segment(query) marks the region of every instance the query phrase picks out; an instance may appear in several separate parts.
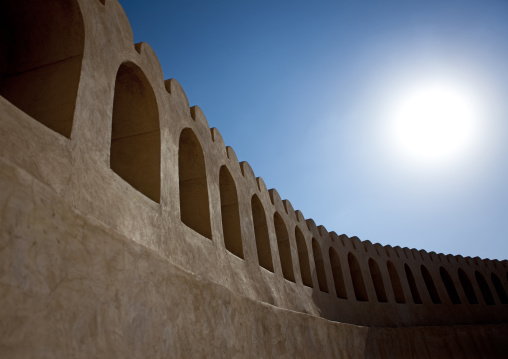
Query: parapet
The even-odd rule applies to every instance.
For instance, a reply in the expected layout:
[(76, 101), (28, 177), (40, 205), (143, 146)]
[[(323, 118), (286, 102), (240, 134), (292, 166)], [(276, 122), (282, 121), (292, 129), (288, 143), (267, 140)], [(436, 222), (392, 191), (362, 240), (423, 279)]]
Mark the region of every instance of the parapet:
[(2, 36), (0, 59), (0, 135), (2, 168), (18, 167), (36, 182), (45, 185), (60, 198), (81, 213), (122, 236), (153, 251), (165, 260), (239, 295), (284, 309), (336, 321), (372, 327), (407, 327), (411, 326), (504, 323), (508, 320), (508, 262), (440, 254), (423, 250), (386, 246), (331, 232), (297, 210), (274, 189), (268, 190), (262, 178), (256, 176), (247, 162), (239, 162), (234, 150), (226, 145), (219, 131), (209, 127), (205, 114), (198, 106), (190, 107), (185, 92), (175, 79), (165, 80), (156, 55), (147, 43), (133, 44), (132, 31), (122, 8), (116, 0), (68, 0), (64, 8), (54, 0), (45, 2), (28, 1), (33, 6), (23, 7), (19, 1), (6, 1), (2, 34), (16, 34), (8, 41)]

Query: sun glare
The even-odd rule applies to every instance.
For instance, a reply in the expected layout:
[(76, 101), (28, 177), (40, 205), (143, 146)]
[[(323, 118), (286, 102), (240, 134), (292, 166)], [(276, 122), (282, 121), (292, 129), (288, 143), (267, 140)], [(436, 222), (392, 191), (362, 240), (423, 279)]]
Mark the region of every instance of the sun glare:
[(403, 154), (422, 161), (435, 163), (455, 158), (464, 153), (471, 145), (474, 133), (477, 113), (472, 99), (462, 90), (441, 84), (432, 84), (419, 87), (409, 92), (400, 98), (393, 112), (392, 132), (399, 149)]

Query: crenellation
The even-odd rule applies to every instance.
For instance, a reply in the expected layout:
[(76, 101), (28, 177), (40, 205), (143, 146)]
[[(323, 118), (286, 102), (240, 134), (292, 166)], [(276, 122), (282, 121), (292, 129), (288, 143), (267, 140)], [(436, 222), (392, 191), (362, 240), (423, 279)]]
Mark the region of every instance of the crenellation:
[(268, 192), (267, 186), (262, 178), (263, 177), (256, 177), (256, 181), (258, 189), (261, 195), (263, 196), (266, 194), (268, 198), (269, 197)]
[[(277, 190), (273, 188), (271, 189), (268, 190), (268, 191), (272, 205), (278, 210), (280, 210), (284, 207), (282, 201), (282, 200)], [(284, 208), (284, 212), (286, 212), (285, 210)]]
[(295, 210), (295, 213), (297, 222), (301, 223), (305, 222), (305, 219), (302, 212), (299, 210)]
[[(16, 44), (0, 55), (10, 64), (0, 74), (10, 80), (0, 82), (0, 160), (2, 193), (9, 193), (16, 187), (16, 194), (36, 201), (40, 195), (48, 203), (72, 209), (85, 226), (98, 226), (126, 248), (141, 248), (159, 261), (190, 276), (212, 301), (227, 297), (242, 298), (256, 308), (270, 308), (281, 319), (294, 312), (335, 321), (371, 327), (415, 327), (507, 322), (508, 318), (508, 261), (473, 258), (380, 244), (328, 230), (294, 208), (289, 200), (282, 200), (276, 188), (268, 190), (262, 178), (256, 176), (248, 162), (239, 162), (234, 150), (226, 145), (218, 129), (209, 127), (206, 117), (198, 106), (189, 107), (187, 95), (175, 79), (164, 80), (161, 65), (152, 48), (143, 42), (134, 45), (130, 26), (118, 1), (69, 0), (73, 18), (82, 20), (69, 25), (64, 13), (40, 12), (43, 21), (56, 21), (54, 33), (63, 26), (79, 41), (71, 42), (62, 34), (62, 42), (70, 44), (67, 50), (50, 43), (41, 46), (35, 39), (26, 42), (34, 58), (25, 61), (17, 55)], [(22, 238), (36, 238), (69, 228), (68, 242), (84, 240), (72, 236), (74, 223), (41, 212), (20, 202), (12, 202), (0, 196), (6, 213), (22, 213), (29, 218), (42, 216), (36, 226), (26, 228)], [(12, 75), (13, 68), (22, 72), (38, 64), (52, 71), (41, 73), (41, 78)], [(10, 173), (17, 171), (45, 190), (40, 192), (19, 184)], [(140, 268), (138, 282), (152, 277), (158, 269)], [(51, 106), (38, 109), (32, 96), (40, 96)], [(26, 25), (28, 37), (38, 33), (38, 22)], [(57, 97), (53, 98), (44, 92), (47, 86), (56, 86)], [(12, 234), (2, 231), (3, 248), (7, 248)], [(107, 253), (110, 243), (102, 243), (105, 249), (88, 249), (96, 254)], [(19, 265), (30, 265), (32, 259), (19, 256)], [(68, 67), (53, 67), (55, 60), (66, 60)], [(19, 310), (13, 300), (7, 310)], [(210, 294), (212, 283), (221, 287)], [(11, 229), (16, 218), (8, 217)], [(137, 308), (151, 307), (137, 302)], [(12, 271), (12, 281), (20, 280)], [(169, 287), (171, 280), (160, 280)], [(49, 72), (58, 74), (49, 80)]]
[(230, 163), (234, 163), (235, 168), (239, 168), (239, 162), (236, 154), (234, 150), (231, 146), (226, 146), (226, 151), (227, 157), (230, 162)]
[(362, 245), (364, 250), (365, 250), (366, 253), (369, 253), (369, 249), (372, 248), (372, 243), (368, 240), (364, 240), (366, 241), (362, 241)]
[(319, 237), (319, 233), (315, 222), (313, 219), (309, 218), (310, 219), (305, 219), (305, 222), (309, 231), (310, 232), (311, 232), (313, 236), (318, 237)]
[(349, 237), (349, 241), (354, 251), (355, 249), (355, 252), (358, 248), (358, 244), (359, 246), (360, 240), (355, 236), (351, 237)]
[(176, 79), (169, 79), (164, 81), (165, 87), (168, 93), (170, 93), (172, 101), (171, 102), (171, 112), (177, 111), (179, 117), (185, 117), (184, 114), (191, 116), (190, 108), (187, 96), (180, 84)]
[(210, 128), (210, 132), (212, 141), (212, 147), (214, 150), (214, 156), (215, 156), (218, 163), (217, 166), (221, 163), (227, 163), (229, 159), (227, 149), (223, 138), (220, 132), (217, 128), (213, 127), (214, 128)]
[(329, 232), (331, 242), (333, 243), (331, 244), (339, 244), (343, 246), (344, 244), (343, 239), (334, 231), (330, 231), (332, 232)]
[(240, 161), (240, 166), (242, 173), (243, 177), (244, 177), (251, 181), (256, 186), (257, 186), (256, 181), (256, 177), (251, 167), (247, 161), (242, 161), (241, 163)]
[(408, 259), (417, 259), (414, 256), (412, 251), (407, 247), (403, 247), (402, 250), (404, 253), (405, 258)]
[[(171, 79), (166, 79), (168, 80), (164, 80), (164, 86), (166, 90), (169, 95), (172, 95), (172, 86), (175, 86), (175, 84), (174, 82), (177, 80)], [(172, 83), (173, 81), (173, 84)]]
[(339, 237), (341, 241), (342, 244), (346, 247), (350, 247), (352, 242), (351, 242), (350, 238), (346, 235), (345, 234), (341, 234)]
[(391, 253), (393, 250), (391, 246), (392, 245), (385, 245), (384, 247), (386, 255), (389, 257), (391, 257)]
[(412, 249), (411, 250), (412, 254), (413, 252), (413, 257), (418, 261), (423, 260), (422, 256), (421, 255), (420, 251), (414, 248)]
[(143, 44), (147, 44), (145, 42), (142, 42), (134, 44), (134, 46), (135, 50), (139, 53), (137, 54), (141, 54), (142, 51), (141, 46), (142, 48)]
[[(211, 127), (213, 128), (209, 128), (209, 129), (211, 136), (212, 142), (215, 142), (220, 148), (221, 146), (221, 152), (225, 152), (223, 153), (226, 154), (225, 149), (225, 143), (220, 132), (216, 127)], [(223, 151), (222, 149), (223, 147)]]
[(432, 251), (428, 253), (429, 256), (431, 261), (436, 263), (440, 263), (438, 262), (440, 261), (438, 256), (436, 252)]
[(318, 233), (319, 233), (322, 239), (330, 238), (329, 237), (329, 233), (326, 228), (322, 225), (318, 225), (320, 226), (317, 226)]
[(292, 217), (292, 219), (297, 217), (296, 216), (295, 211), (290, 201), (286, 199), (282, 200), (284, 207), (286, 213)]
[(195, 105), (195, 106), (190, 107), (190, 111), (191, 117), (196, 123), (199, 127), (198, 126), (198, 131), (208, 132), (210, 135), (210, 128), (208, 124), (208, 122), (203, 112), (199, 106)]
[(485, 267), (489, 268), (493, 268), (493, 265), (491, 260), (489, 259), (482, 259), (482, 262)]

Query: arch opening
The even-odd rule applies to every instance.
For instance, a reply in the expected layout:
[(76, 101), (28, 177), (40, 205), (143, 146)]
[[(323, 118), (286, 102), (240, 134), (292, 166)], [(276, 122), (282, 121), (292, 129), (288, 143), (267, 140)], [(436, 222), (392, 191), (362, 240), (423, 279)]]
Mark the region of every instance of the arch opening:
[(353, 287), (357, 301), (369, 301), (368, 296), (363, 277), (359, 263), (356, 257), (350, 252), (348, 255), (348, 263), (350, 271), (351, 279), (352, 279)]
[(329, 292), (328, 288), (326, 275), (323, 258), (320, 245), (315, 238), (312, 238), (312, 247), (315, 265), (318, 282), (319, 289), (323, 292), (327, 293)]
[(295, 235), (298, 253), (299, 263), (300, 267), (300, 271), (303, 285), (313, 288), (312, 277), (311, 272), (308, 252), (306, 243), (302, 232), (297, 225), (295, 228)]
[(76, 0), (67, 1), (51, 0), (40, 1), (36, 0), (6, 0), (0, 6), (0, 95), (27, 114), (54, 131), (68, 138), (71, 134), (81, 70), (84, 47), (84, 23), (79, 5)]
[(387, 297), (383, 280), (379, 267), (376, 261), (370, 258), (368, 262), (370, 272), (372, 281), (378, 301), (379, 302), (387, 302)]
[(251, 200), (251, 204), (256, 244), (258, 259), (260, 266), (272, 272), (274, 272), (270, 243), (267, 224), (265, 211), (263, 206), (257, 195), (253, 195)]
[(476, 271), (475, 272), (475, 277), (479, 286), (485, 301), (487, 305), (494, 305), (494, 299), (491, 292), (490, 288), (487, 283), (484, 277), (480, 272)]
[(178, 158), (179, 178), (180, 203), (181, 219), (183, 223), (198, 233), (207, 238), (212, 239), (208, 191), (205, 162), (203, 151), (198, 139), (194, 133), (190, 128), (186, 128), (180, 133)]
[(451, 277), (448, 272), (444, 267), (440, 267), (440, 275), (447, 292), (450, 299), (453, 304), (461, 304), (461, 301), (455, 286)]
[(337, 297), (343, 299), (347, 299), (347, 292), (345, 286), (341, 264), (340, 259), (336, 251), (331, 247), (330, 247), (329, 251), (329, 255), (332, 272), (333, 279)]
[(403, 291), (401, 283), (399, 276), (395, 267), (391, 261), (387, 261), (387, 268), (392, 286), (393, 291), (396, 303), (406, 303), (405, 297)]
[(220, 169), (219, 175), (220, 198), (222, 223), (225, 247), (228, 251), (244, 260), (243, 246), (242, 241), (239, 208), (238, 198), (236, 186), (233, 178), (230, 172), (224, 164)]
[(434, 304), (441, 304), (441, 300), (437, 291), (437, 289), (430, 273), (426, 267), (422, 265), (421, 268), (421, 273), (427, 288), (429, 294), (431, 299)]
[(422, 304), (422, 302), (416, 283), (414, 276), (411, 270), (407, 264), (405, 264), (404, 267), (406, 276), (410, 289), (414, 304)]
[(465, 294), (470, 304), (478, 304), (478, 300), (477, 298), (472, 284), (465, 272), (461, 269), (458, 270), (459, 279), (460, 281)]
[(493, 273), (490, 275), (495, 289), (502, 304), (508, 304), (508, 297), (498, 276)]
[(145, 75), (139, 67), (131, 63), (125, 63), (120, 66), (116, 76), (112, 122), (112, 128), (110, 154), (110, 168), (133, 187), (155, 202), (160, 203), (160, 170), (161, 150), (159, 118), (157, 104), (154, 92)]
[(291, 249), (290, 244), (289, 237), (286, 226), (280, 214), (276, 212), (274, 215), (274, 222), (275, 230), (277, 241), (280, 261), (284, 278), (295, 283), (295, 279), (291, 254)]

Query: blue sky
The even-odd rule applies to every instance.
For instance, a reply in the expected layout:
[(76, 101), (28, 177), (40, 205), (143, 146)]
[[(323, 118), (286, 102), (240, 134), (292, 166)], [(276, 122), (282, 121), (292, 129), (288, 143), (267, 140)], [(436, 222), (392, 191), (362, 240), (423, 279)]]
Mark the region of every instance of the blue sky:
[[(508, 258), (508, 1), (450, 1), (327, 1), (270, 0), (214, 1), (180, 0), (144, 2), (120, 0), (130, 20), (136, 42), (146, 41), (153, 47), (163, 68), (165, 78), (176, 78), (185, 90), (191, 105), (200, 105), (211, 127), (218, 127), (227, 145), (233, 147), (240, 161), (248, 161), (257, 176), (261, 176), (269, 188), (275, 188), (308, 218), (332, 231), (358, 237), (363, 240), (439, 252), (502, 259)], [(479, 111), (475, 136), (463, 153), (452, 160), (436, 163), (420, 163), (394, 144), (388, 129), (393, 112), (406, 93), (431, 79), (467, 90)]]

